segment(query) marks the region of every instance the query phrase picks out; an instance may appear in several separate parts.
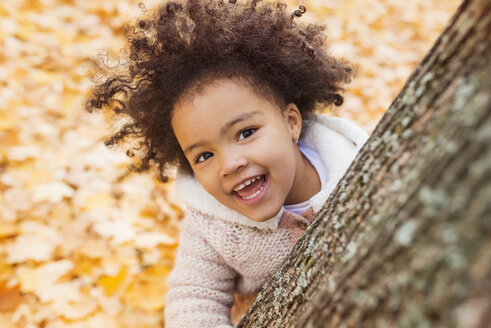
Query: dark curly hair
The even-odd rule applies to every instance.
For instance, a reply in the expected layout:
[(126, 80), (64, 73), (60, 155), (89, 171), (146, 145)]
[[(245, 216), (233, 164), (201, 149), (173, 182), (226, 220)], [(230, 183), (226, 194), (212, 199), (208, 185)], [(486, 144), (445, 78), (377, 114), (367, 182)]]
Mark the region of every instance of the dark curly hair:
[(294, 19), (306, 12), (303, 6), (289, 15), (284, 4), (255, 0), (239, 3), (235, 0), (185, 0), (167, 2), (160, 5), (156, 11), (137, 20), (124, 30), (128, 43), (127, 58), (120, 60), (120, 68), (99, 67), (99, 79), (86, 102), (86, 108), (89, 112), (102, 109), (130, 119), (105, 142), (107, 146), (129, 139), (139, 142), (134, 149), (140, 152), (141, 161), (133, 168), (141, 172), (155, 165), (165, 181), (169, 168), (174, 167), (192, 175), (191, 168), (179, 145), (171, 127), (171, 114), (176, 103), (184, 96), (191, 96), (207, 83), (220, 78), (238, 78), (247, 81), (257, 93), (280, 104), (295, 103), (302, 113), (311, 112), (317, 107), (333, 104), (339, 106), (344, 101), (339, 92), (343, 90), (343, 84), (350, 82), (353, 71), (348, 63), (329, 56), (324, 46), (325, 41), (324, 26), (313, 24), (297, 24)]

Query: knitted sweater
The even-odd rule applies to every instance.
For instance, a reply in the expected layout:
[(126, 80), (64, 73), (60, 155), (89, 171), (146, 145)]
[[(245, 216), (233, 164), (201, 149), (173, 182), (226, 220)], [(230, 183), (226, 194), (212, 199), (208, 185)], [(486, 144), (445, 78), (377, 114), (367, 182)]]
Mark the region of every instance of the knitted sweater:
[(272, 218), (264, 222), (256, 222), (237, 212), (224, 206), (207, 193), (194, 177), (179, 175), (176, 181), (178, 194), (187, 205), (187, 214), (183, 221), (174, 269), (168, 277), (169, 291), (166, 296), (165, 319), (165, 328), (210, 327), (231, 327), (230, 310), (234, 301), (234, 292), (245, 294), (257, 293), (263, 285), (278, 269), (313, 217), (320, 209), (347, 169), (358, 151), (367, 139), (367, 134), (350, 121), (342, 118), (310, 114), (304, 120), (300, 141), (320, 154), (327, 170), (328, 178), (326, 185), (309, 200), (312, 208), (311, 215), (300, 216), (282, 209)]

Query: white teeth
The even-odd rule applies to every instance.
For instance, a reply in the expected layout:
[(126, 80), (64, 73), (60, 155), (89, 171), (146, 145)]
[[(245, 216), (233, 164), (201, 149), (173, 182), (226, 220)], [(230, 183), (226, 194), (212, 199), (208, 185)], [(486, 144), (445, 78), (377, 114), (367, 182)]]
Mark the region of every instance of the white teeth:
[(245, 197), (240, 197), (243, 199), (247, 199), (245, 200), (253, 198), (260, 194), (261, 192), (264, 188), (265, 187), (261, 186), (260, 189), (253, 194), (249, 196)]
[(242, 190), (245, 186), (249, 185), (255, 181), (259, 179), (260, 179), (261, 176), (257, 176), (257, 177), (252, 178), (248, 180), (234, 188), (234, 192), (235, 190), (236, 192)]

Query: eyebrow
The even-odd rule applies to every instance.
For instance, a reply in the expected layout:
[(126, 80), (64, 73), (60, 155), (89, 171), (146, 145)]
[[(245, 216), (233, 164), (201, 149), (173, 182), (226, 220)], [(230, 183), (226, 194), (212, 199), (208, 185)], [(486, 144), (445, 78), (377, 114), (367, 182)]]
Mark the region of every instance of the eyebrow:
[[(235, 125), (241, 122), (249, 119), (254, 116), (263, 113), (259, 110), (255, 110), (257, 111), (247, 112), (249, 113), (244, 113), (235, 118), (229, 122), (226, 123), (220, 130), (219, 135), (222, 136), (226, 134), (228, 130), (232, 128)], [(199, 141), (187, 147), (182, 151), (186, 154), (187, 154), (193, 150), (194, 149), (203, 146), (207, 144), (205, 141)]]
[(190, 153), (193, 149), (206, 145), (206, 142), (202, 141), (195, 143), (189, 146), (185, 149), (182, 151), (186, 154)]
[(219, 135), (221, 136), (225, 135), (227, 131), (233, 127), (236, 124), (249, 119), (254, 116), (263, 113), (259, 110), (241, 114), (236, 118), (225, 124), (220, 130)]

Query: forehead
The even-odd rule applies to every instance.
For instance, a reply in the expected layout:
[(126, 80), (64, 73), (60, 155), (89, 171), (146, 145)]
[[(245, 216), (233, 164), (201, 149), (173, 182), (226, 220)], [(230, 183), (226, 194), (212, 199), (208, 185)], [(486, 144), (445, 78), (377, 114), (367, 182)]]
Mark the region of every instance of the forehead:
[(190, 116), (198, 119), (202, 114), (209, 116), (217, 116), (218, 113), (220, 118), (232, 116), (251, 109), (260, 110), (265, 110), (276, 109), (281, 111), (280, 106), (264, 93), (258, 93), (256, 89), (247, 81), (243, 79), (218, 79), (200, 86), (191, 93), (188, 93), (177, 102), (172, 113), (171, 121), (174, 125), (176, 119), (181, 120), (183, 116)]
[(265, 81), (257, 78), (250, 74), (246, 73), (240, 74), (241, 71), (233, 72), (225, 71), (220, 73), (211, 71), (209, 75), (198, 77), (188, 86), (184, 90), (177, 100), (174, 108), (184, 102), (191, 103), (194, 99), (207, 93), (213, 88), (224, 87), (229, 89), (234, 88), (244, 88), (248, 89), (247, 91), (254, 93), (254, 96), (261, 98), (274, 103), (281, 108), (285, 107), (286, 103), (284, 96)]
[(171, 124), (177, 138), (182, 147), (189, 142), (193, 142), (198, 139), (205, 139), (209, 136), (219, 137), (227, 126), (233, 125), (237, 122), (263, 118), (273, 119), (277, 115), (281, 115), (281, 108), (274, 102), (262, 96), (257, 94), (251, 86), (245, 82), (241, 83), (231, 79), (215, 80), (204, 87), (192, 97), (187, 97), (180, 100), (174, 108)]

